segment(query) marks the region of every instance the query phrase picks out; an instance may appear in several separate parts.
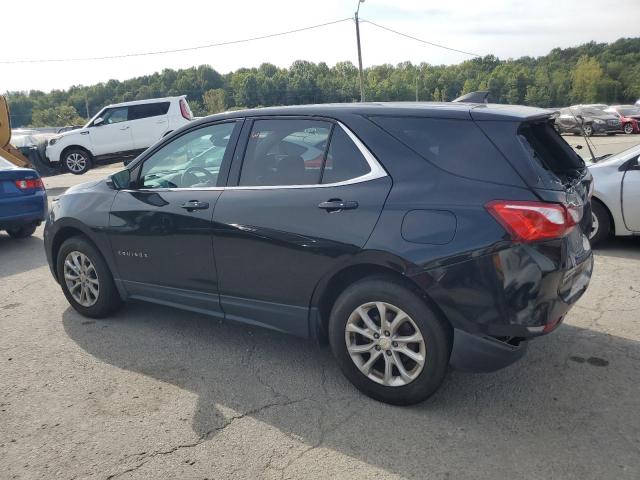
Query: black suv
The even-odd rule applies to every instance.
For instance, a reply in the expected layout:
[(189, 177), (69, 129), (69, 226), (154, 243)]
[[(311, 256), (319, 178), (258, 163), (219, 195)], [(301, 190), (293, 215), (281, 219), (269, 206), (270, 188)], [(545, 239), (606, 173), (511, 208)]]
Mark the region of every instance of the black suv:
[(267, 108), (214, 115), (194, 122), (162, 140), (113, 177), (73, 187), (54, 201), (45, 229), (45, 247), (51, 270), (71, 305), (83, 315), (97, 318), (110, 314), (124, 299), (141, 299), (328, 342), (344, 374), (364, 393), (388, 403), (408, 404), (424, 400), (440, 386), (448, 366), (485, 372), (509, 365), (523, 355), (528, 340), (552, 331), (586, 289), (592, 272), (592, 254), (585, 232), (589, 230), (591, 177), (583, 162), (553, 129), (553, 112), (528, 107), (445, 103), (392, 103), (384, 104), (346, 104)]

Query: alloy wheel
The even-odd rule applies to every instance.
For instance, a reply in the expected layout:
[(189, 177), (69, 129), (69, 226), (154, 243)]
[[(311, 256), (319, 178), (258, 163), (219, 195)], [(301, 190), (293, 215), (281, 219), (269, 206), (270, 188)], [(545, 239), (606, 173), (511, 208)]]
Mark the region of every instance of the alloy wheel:
[(72, 251), (66, 257), (64, 263), (64, 280), (70, 294), (77, 303), (84, 307), (90, 307), (94, 305), (98, 299), (100, 288), (99, 279), (95, 267), (88, 256), (78, 251)]
[(370, 302), (357, 307), (349, 316), (345, 329), (345, 339), (348, 353), (359, 370), (372, 381), (387, 386), (404, 386), (415, 380), (422, 371), (426, 360), (426, 347), (424, 338), (416, 324), (405, 312), (393, 305), (383, 302)]
[(630, 134), (633, 133), (633, 125), (630, 123), (628, 123), (624, 125), (624, 131), (626, 134)]
[(81, 172), (85, 169), (87, 164), (87, 160), (85, 156), (80, 153), (74, 152), (66, 156), (65, 162), (68, 169), (73, 172)]

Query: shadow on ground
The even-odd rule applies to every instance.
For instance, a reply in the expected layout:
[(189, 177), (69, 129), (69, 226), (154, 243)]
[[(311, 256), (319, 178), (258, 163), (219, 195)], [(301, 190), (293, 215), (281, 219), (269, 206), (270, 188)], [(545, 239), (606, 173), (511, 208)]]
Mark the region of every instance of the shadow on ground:
[(4, 232), (0, 231), (0, 278), (7, 277), (12, 275), (29, 271), (40, 267), (47, 264), (43, 245), (43, 239), (37, 236), (33, 236), (22, 239), (14, 239)]
[(495, 478), (517, 477), (528, 470), (544, 478), (639, 478), (640, 421), (637, 410), (640, 387), (638, 373), (640, 350), (637, 342), (563, 324), (554, 334), (532, 343), (525, 359), (506, 370), (490, 374), (469, 374), (451, 370), (438, 394), (420, 405), (402, 408), (385, 405), (362, 396), (342, 376), (327, 350), (295, 338), (157, 306), (131, 303), (109, 320), (88, 321), (69, 308), (62, 314), (66, 333), (86, 352), (109, 364), (175, 385), (198, 394), (197, 408), (192, 417), (192, 427), (203, 442), (212, 438), (231, 421), (220, 413), (221, 408), (237, 411), (237, 418), (249, 414), (312, 447), (325, 447), (408, 478), (458, 477)]
[(615, 257), (629, 259), (640, 259), (640, 237), (634, 236), (636, 237), (621, 237), (611, 238), (594, 248), (594, 254), (605, 257)]

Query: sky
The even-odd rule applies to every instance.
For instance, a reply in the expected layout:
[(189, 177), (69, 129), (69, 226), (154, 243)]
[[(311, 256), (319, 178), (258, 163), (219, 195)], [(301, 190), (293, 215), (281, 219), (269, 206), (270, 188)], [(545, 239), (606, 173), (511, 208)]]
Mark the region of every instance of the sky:
[[(0, 62), (23, 60), (85, 58), (184, 48), (271, 34), (352, 17), (358, 0), (262, 0), (153, 2), (149, 0), (109, 0), (102, 2), (82, 0), (34, 0), (24, 3), (11, 0), (3, 4), (3, 37), (9, 44), (0, 50)], [(369, 0), (360, 5), (360, 18), (425, 40), (484, 55), (493, 54), (503, 59), (544, 55), (553, 48), (575, 46), (589, 41), (610, 42), (621, 37), (640, 36), (640, 0)], [(18, 64), (0, 63), (0, 92), (15, 91), (65, 89), (73, 85), (89, 85), (113, 79), (123, 80), (168, 68), (179, 69), (207, 63), (222, 74), (243, 67), (256, 67), (266, 61), (285, 68), (298, 59), (334, 64), (345, 59), (358, 64), (354, 21), (345, 22), (289, 35), (246, 43), (177, 53), (120, 59)], [(370, 24), (361, 23), (363, 65), (367, 66), (405, 61), (444, 64), (458, 63), (472, 57), (420, 43), (380, 29)]]

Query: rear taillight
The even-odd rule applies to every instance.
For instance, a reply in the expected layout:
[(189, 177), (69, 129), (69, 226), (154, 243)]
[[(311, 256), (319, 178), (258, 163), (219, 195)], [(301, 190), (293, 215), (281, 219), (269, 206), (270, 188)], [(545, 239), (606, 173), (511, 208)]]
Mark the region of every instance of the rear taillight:
[(40, 190), (44, 188), (42, 180), (39, 178), (30, 178), (32, 179), (27, 179), (15, 180), (14, 182), (17, 188), (21, 190), (38, 189)]
[(181, 116), (187, 120), (191, 120), (191, 115), (188, 107), (185, 100), (184, 99), (180, 99), (179, 101)]
[(487, 203), (486, 208), (497, 221), (504, 227), (514, 240), (528, 242), (564, 237), (578, 222), (577, 213), (561, 204), (525, 201), (508, 201), (498, 200)]

